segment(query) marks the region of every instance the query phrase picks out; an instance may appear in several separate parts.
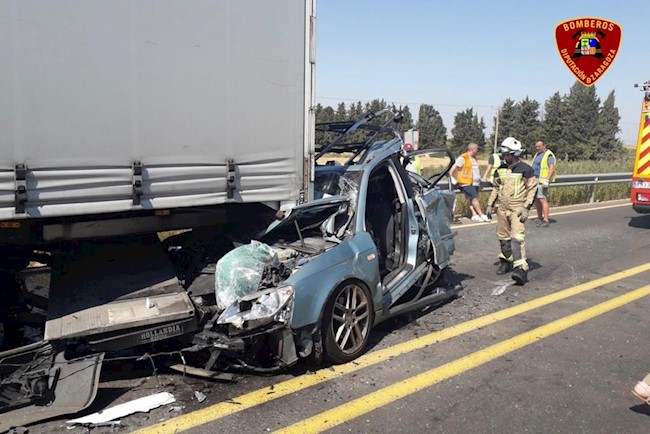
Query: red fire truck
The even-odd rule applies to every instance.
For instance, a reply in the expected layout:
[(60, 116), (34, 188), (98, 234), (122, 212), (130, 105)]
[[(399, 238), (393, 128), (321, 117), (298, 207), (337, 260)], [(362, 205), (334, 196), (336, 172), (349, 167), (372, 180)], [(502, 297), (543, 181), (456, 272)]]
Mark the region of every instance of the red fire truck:
[(644, 91), (644, 97), (642, 102), (639, 131), (632, 177), (631, 200), (635, 211), (639, 213), (650, 213), (650, 81), (646, 81), (643, 85), (634, 85)]

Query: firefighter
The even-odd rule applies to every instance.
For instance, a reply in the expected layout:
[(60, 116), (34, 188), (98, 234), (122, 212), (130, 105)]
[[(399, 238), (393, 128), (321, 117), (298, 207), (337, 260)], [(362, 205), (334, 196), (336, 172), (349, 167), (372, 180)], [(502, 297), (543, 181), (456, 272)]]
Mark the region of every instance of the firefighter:
[(499, 266), (496, 273), (500, 275), (505, 274), (512, 270), (512, 278), (517, 284), (522, 285), (526, 283), (528, 266), (525, 247), (525, 222), (532, 207), (537, 191), (537, 181), (531, 166), (520, 160), (522, 145), (518, 140), (512, 137), (508, 137), (501, 144), (500, 151), (503, 161), (494, 174), (493, 189), (487, 204), (488, 216), (492, 211), (495, 204), (499, 200), (499, 206), (497, 210), (497, 234), (500, 244)]

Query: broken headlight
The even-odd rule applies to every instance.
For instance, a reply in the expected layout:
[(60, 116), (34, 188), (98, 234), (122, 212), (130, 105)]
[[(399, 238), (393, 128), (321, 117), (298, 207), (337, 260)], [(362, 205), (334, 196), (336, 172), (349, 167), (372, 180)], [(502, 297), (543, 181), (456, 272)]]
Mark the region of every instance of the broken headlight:
[(236, 301), (224, 310), (217, 320), (217, 324), (230, 324), (238, 329), (247, 330), (265, 325), (273, 321), (286, 323), (290, 320), (293, 303), (294, 290), (292, 286), (286, 285), (280, 287), (263, 290), (243, 297)]

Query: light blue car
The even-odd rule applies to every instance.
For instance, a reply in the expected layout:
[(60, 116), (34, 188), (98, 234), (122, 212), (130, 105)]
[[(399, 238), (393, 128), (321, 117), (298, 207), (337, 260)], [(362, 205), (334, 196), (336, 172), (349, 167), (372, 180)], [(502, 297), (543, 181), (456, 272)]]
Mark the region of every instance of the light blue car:
[(413, 154), (402, 151), (403, 141), (395, 130), (398, 120), (391, 112), (383, 111), (364, 116), (357, 121), (318, 125), (316, 130), (338, 138), (320, 149), (316, 159), (322, 160), (333, 153), (345, 152), (349, 160), (343, 164), (326, 164), (315, 167), (315, 200), (293, 209), (290, 214), (251, 244), (232, 250), (217, 264), (216, 293), (223, 310), (213, 327), (221, 354), (229, 354), (235, 364), (262, 369), (290, 366), (305, 357), (337, 363), (350, 362), (364, 352), (372, 329), (378, 323), (396, 315), (454, 297), (460, 288), (439, 284), (454, 252), (454, 234), (449, 226), (455, 193), (436, 189), (435, 184), (449, 171), (454, 159), (448, 150), (415, 151), (415, 154), (438, 152), (447, 156), (450, 164), (428, 179), (404, 169)]

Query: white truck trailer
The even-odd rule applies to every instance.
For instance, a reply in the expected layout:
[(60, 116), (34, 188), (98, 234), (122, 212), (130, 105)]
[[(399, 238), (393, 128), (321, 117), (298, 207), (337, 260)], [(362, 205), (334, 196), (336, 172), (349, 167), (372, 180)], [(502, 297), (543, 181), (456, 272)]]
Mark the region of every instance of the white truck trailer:
[[(227, 229), (267, 225), (279, 209), (292, 206), (309, 198), (313, 164), (314, 0), (57, 0), (0, 0), (0, 289), (5, 301), (1, 310), (6, 351), (0, 354), (0, 430), (87, 408), (96, 394), (103, 353), (187, 334), (197, 327), (196, 306), (155, 234), (161, 230), (211, 228), (211, 235)], [(50, 265), (51, 281), (47, 301), (27, 292), (22, 275), (34, 259)], [(21, 329), (34, 306), (45, 308), (44, 340), (21, 347)]]

